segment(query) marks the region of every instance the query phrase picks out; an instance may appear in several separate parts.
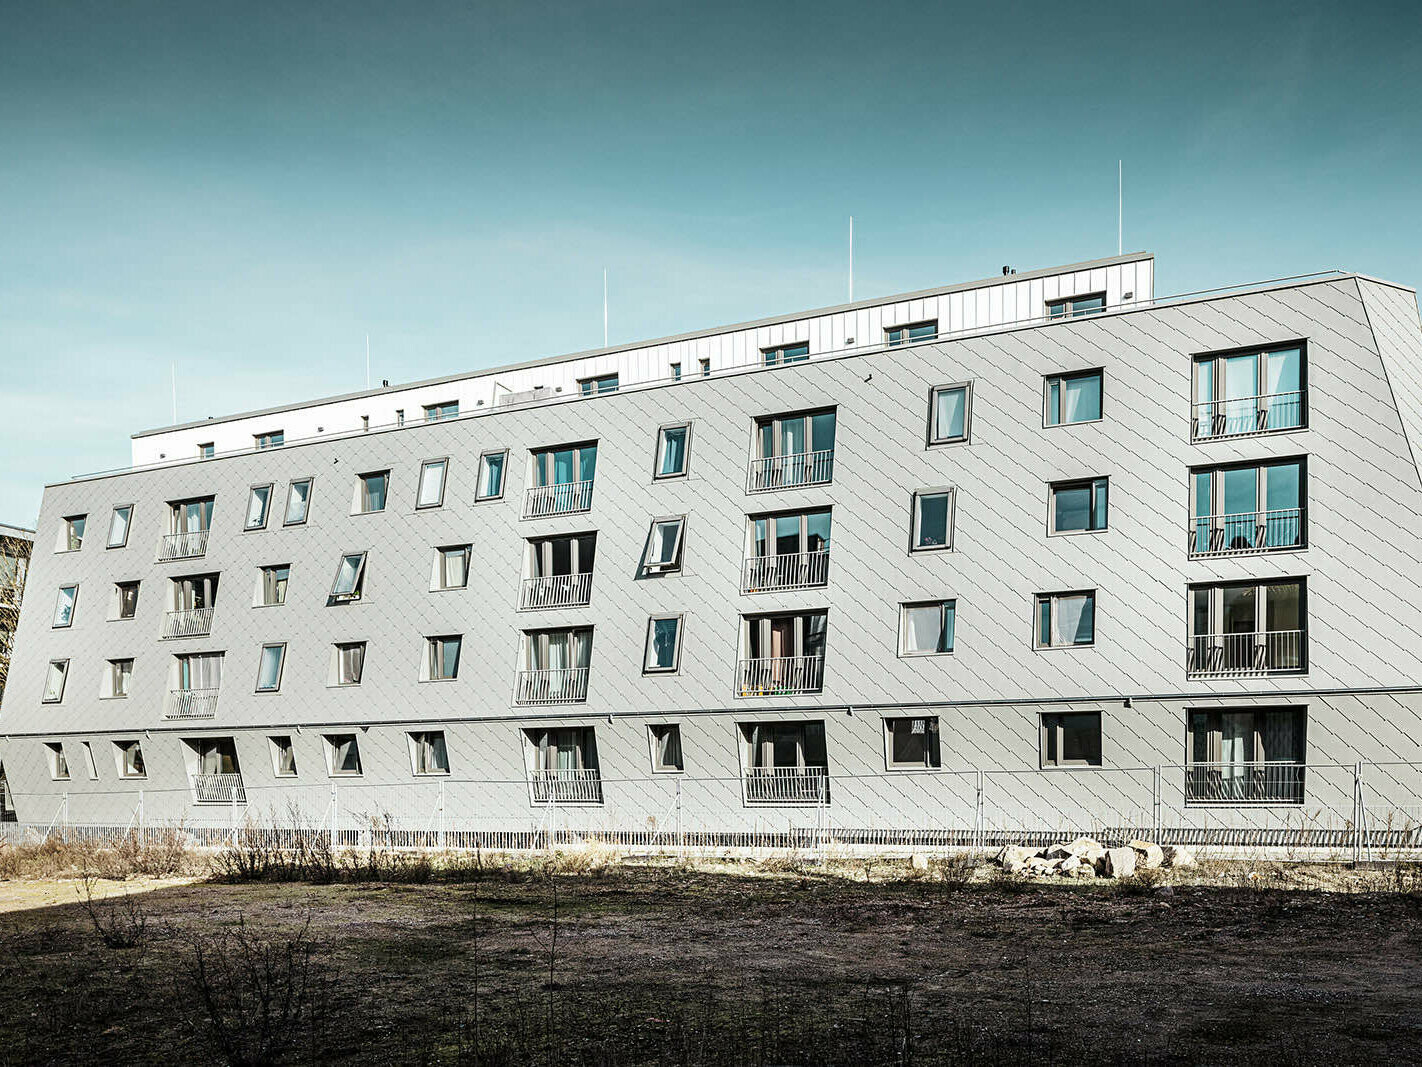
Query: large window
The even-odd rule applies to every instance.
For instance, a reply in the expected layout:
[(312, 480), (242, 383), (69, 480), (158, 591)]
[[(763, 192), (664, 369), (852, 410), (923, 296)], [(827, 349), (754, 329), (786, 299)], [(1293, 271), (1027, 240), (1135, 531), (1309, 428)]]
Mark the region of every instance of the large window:
[(1051, 484), (1050, 491), (1049, 532), (1055, 534), (1105, 531), (1108, 524), (1108, 479), (1103, 477), (1076, 481), (1067, 481)]
[(367, 554), (363, 552), (346, 554), (342, 556), (328, 600), (328, 606), (339, 603), (348, 603), (360, 600), (363, 593), (363, 583)]
[(251, 487), (249, 494), (249, 501), (245, 525), (245, 529), (250, 531), (264, 529), (267, 524), (273, 487), (271, 483)]
[(504, 490), (504, 474), (507, 457), (507, 450), (484, 452), (480, 457), (476, 497), (476, 501), (492, 500), (502, 498)]
[(771, 347), (762, 349), (762, 356), (764, 365), (777, 365), (801, 362), (809, 359), (809, 342), (799, 342)]
[(956, 609), (956, 600), (943, 600), (901, 605), (900, 654), (904, 656), (917, 656), (953, 653)]
[(133, 509), (132, 505), (122, 505), (114, 508), (111, 517), (107, 543), (107, 548), (121, 548), (126, 546), (129, 534)]
[(591, 584), (595, 555), (596, 534), (586, 533), (533, 539), (529, 541), (526, 576), (523, 585), (521, 604), (522, 609), (540, 609), (584, 605), (590, 601)]
[(658, 434), (655, 477), (661, 479), (685, 476), (687, 472), (691, 428), (689, 424), (681, 424), (661, 427)]
[(749, 488), (752, 492), (822, 484), (832, 481), (837, 412), (829, 411), (805, 412), (759, 419), (756, 428), (755, 455), (750, 468)]
[(886, 762), (890, 770), (925, 769), (941, 767), (940, 739), (940, 725), (937, 717), (891, 717), (884, 720), (886, 743)]
[(447, 635), (426, 638), (426, 680), (453, 680), (457, 678), (462, 644), (462, 635)]
[(1194, 362), (1194, 401), (1191, 437), (1195, 440), (1262, 433), (1302, 428), (1307, 422), (1305, 349), (1300, 343), (1264, 348), (1198, 356)]
[(525, 730), (526, 750), (528, 754), (532, 800), (538, 804), (554, 803), (597, 804), (602, 802), (599, 762), (594, 728), (590, 727), (561, 727), (545, 729), (539, 728)]
[(516, 701), (520, 704), (580, 703), (587, 699), (593, 631), (590, 627), (556, 629), (525, 632), (522, 653), (523, 666), (518, 675)]
[(1255, 805), (1304, 803), (1306, 713), (1300, 708), (1213, 708), (1188, 711), (1188, 763), (1186, 771), (1186, 802), (1192, 804)]
[(533, 484), (526, 494), (525, 517), (537, 517), (586, 511), (590, 509), (597, 462), (597, 443), (589, 443), (537, 450), (533, 454)]
[(1307, 666), (1305, 579), (1294, 578), (1264, 582), (1240, 582), (1197, 585), (1190, 587), (1190, 634), (1187, 651), (1187, 673), (1193, 676), (1231, 676), (1305, 672)]
[(649, 621), (644, 660), (644, 672), (649, 673), (674, 673), (679, 670), (682, 630), (682, 616), (678, 615), (653, 616)]
[(448, 464), (448, 459), (427, 460), (422, 464), (418, 486), (416, 508), (421, 509), (437, 508), (443, 505)]
[(742, 621), (741, 646), (736, 695), (743, 696), (777, 696), (819, 692), (822, 686), (827, 629), (827, 613), (821, 611), (746, 616)]
[(955, 492), (949, 488), (916, 491), (913, 498), (911, 548), (915, 551), (951, 549), (952, 545)]
[(1044, 425), (1049, 426), (1065, 425), (1096, 421), (1102, 419), (1103, 373), (1100, 369), (1078, 373), (1048, 376), (1044, 384)]
[(286, 649), (284, 642), (262, 645), (259, 661), (259, 669), (256, 687), (256, 692), (277, 692), (280, 687)]
[(1096, 598), (1095, 590), (1070, 592), (1036, 594), (1035, 644), (1039, 648), (1048, 648), (1090, 645), (1094, 643)]
[(742, 591), (748, 593), (824, 586), (827, 582), (832, 520), (830, 507), (812, 510), (750, 517), (748, 523), (746, 556), (743, 566)]
[(312, 479), (303, 479), (290, 482), (284, 521), (285, 526), (305, 524), (308, 516), (312, 485)]
[(937, 320), (927, 320), (919, 322), (885, 329), (885, 340), (888, 345), (894, 346), (913, 342), (935, 340), (938, 334), (938, 325)]
[(1068, 713), (1048, 713), (1041, 716), (1041, 767), (1102, 766), (1102, 720), (1100, 712), (1072, 712)]
[(1047, 301), (1047, 316), (1052, 319), (1074, 317), (1104, 312), (1106, 304), (1106, 296), (1104, 292), (1089, 294)]
[(451, 772), (444, 731), (418, 731), (409, 734), (413, 774), (418, 775), (447, 775)]
[(801, 722), (770, 722), (741, 724), (745, 800), (750, 804), (815, 804), (829, 802), (829, 786), (824, 722), (820, 721)]
[(968, 440), (971, 403), (971, 384), (964, 383), (936, 387), (931, 392), (929, 438), (929, 444), (939, 444), (960, 442)]
[(385, 509), (388, 491), (390, 471), (386, 470), (358, 475), (353, 513), (361, 514), (381, 512)]
[(1197, 556), (1246, 554), (1304, 547), (1305, 460), (1299, 458), (1259, 464), (1245, 464), (1191, 471), (1192, 512), (1189, 535), (1190, 554)]
[(668, 517), (654, 520), (651, 525), (643, 559), (643, 569), (646, 574), (664, 574), (682, 570), (683, 535), (686, 523), (685, 517)]

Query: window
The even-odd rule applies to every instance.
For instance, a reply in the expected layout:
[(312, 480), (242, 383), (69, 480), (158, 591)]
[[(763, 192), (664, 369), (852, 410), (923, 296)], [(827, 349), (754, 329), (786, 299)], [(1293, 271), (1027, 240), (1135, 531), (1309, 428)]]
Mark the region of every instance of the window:
[(1103, 374), (1099, 369), (1075, 374), (1051, 376), (1045, 379), (1044, 393), (1045, 397), (1044, 424), (1048, 426), (1074, 424), (1101, 420), (1102, 416)]
[(887, 763), (889, 769), (932, 769), (941, 767), (940, 742), (940, 725), (937, 717), (896, 717), (884, 719)]
[(525, 514), (527, 518), (586, 511), (590, 510), (597, 458), (597, 442), (541, 449), (533, 452), (533, 484), (526, 495)]
[(956, 600), (946, 600), (901, 605), (901, 616), (900, 655), (913, 656), (953, 653), (956, 607)]
[(955, 491), (951, 488), (916, 491), (913, 500), (911, 549), (915, 551), (951, 549), (955, 498)]
[(72, 625), (77, 599), (78, 584), (60, 586), (57, 596), (52, 628), (67, 628)]
[(1275, 347), (1200, 356), (1194, 360), (1194, 403), (1192, 425), (1192, 440), (1264, 433), (1303, 428), (1307, 421), (1306, 398), (1306, 363), (1304, 345), (1295, 343)]
[(649, 726), (649, 733), (653, 771), (659, 773), (673, 773), (685, 771), (681, 737), (679, 724), (660, 724)]
[(457, 678), (462, 641), (461, 635), (444, 636), (427, 638), (427, 680), (452, 680)]
[(1050, 713), (1041, 715), (1041, 764), (1042, 768), (1077, 766), (1102, 767), (1102, 719), (1100, 711), (1075, 713)]
[(743, 616), (737, 682), (737, 696), (777, 696), (819, 692), (822, 687), (825, 646), (827, 633), (827, 611)]
[(450, 769), (444, 731), (422, 731), (409, 733), (413, 770), (415, 775), (446, 775), (450, 773)]
[(448, 461), (444, 459), (425, 461), (421, 468), (416, 505), (417, 509), (436, 508), (443, 505)]
[(127, 620), (135, 617), (140, 585), (139, 581), (115, 582), (116, 608), (116, 618), (120, 620)]
[(966, 384), (938, 386), (932, 390), (930, 420), (929, 444), (937, 444), (961, 442), (968, 440), (968, 432), (971, 401), (971, 384)]
[(131, 504), (114, 507), (111, 517), (107, 543), (107, 548), (121, 548), (126, 546), (129, 533), (133, 508)]
[(1192, 508), (1189, 550), (1192, 556), (1248, 554), (1304, 547), (1305, 460), (1301, 458), (1267, 463), (1192, 470)]
[(529, 765), (532, 799), (535, 804), (558, 803), (600, 804), (602, 800), (598, 752), (593, 727), (563, 727), (559, 728), (524, 730), (526, 750)]
[(809, 359), (809, 346), (808, 341), (762, 349), (763, 362), (766, 366), (801, 362)]
[(682, 615), (654, 616), (649, 621), (644, 661), (644, 673), (676, 673), (679, 669), (682, 623)]
[(1252, 581), (1190, 586), (1190, 632), (1186, 672), (1192, 676), (1244, 676), (1304, 672), (1307, 668), (1306, 641), (1306, 590), (1304, 578), (1260, 582)]
[(350, 643), (339, 643), (334, 646), (335, 664), (335, 685), (340, 686), (355, 686), (361, 684), (367, 647), (365, 642), (354, 642)]
[(271, 484), (252, 486), (250, 491), (245, 528), (250, 531), (264, 529), (267, 524), (270, 500), (273, 489)]
[(290, 482), (284, 521), (284, 525), (290, 526), (303, 524), (307, 521), (312, 485), (312, 479), (304, 479)]
[(616, 373), (585, 379), (579, 381), (580, 389), (583, 396), (614, 392), (619, 388), (619, 377)]
[(274, 775), (278, 777), (295, 777), (298, 773), (292, 738), (288, 735), (269, 736), (271, 750)]
[(86, 771), (90, 780), (97, 780), (99, 776), (97, 762), (93, 751), (92, 744), (88, 741), (82, 741), (81, 748), (83, 753)]
[(260, 568), (260, 606), (279, 606), (285, 603), (290, 574), (290, 565), (274, 565)]
[(324, 739), (326, 743), (329, 773), (333, 776), (360, 776), (362, 772), (357, 735), (343, 733), (337, 734), (325, 735)]
[(699, 359), (698, 363), (701, 376), (705, 377), (710, 376), (711, 370), (711, 361), (709, 357)]
[(396, 419), (396, 425), (402, 428), (405, 424), (405, 414), (404, 409), (396, 409), (395, 413)]
[(259, 672), (255, 692), (275, 692), (279, 690), (284, 662), (286, 647), (284, 643), (262, 645), (259, 663)]
[(685, 520), (684, 516), (653, 520), (643, 560), (643, 567), (646, 574), (668, 573), (680, 570), (683, 535)]
[[(210, 529), (214, 503), (214, 497), (207, 497), (173, 501), (169, 503), (169, 517), (170, 533), (176, 538), (196, 541)], [(205, 550), (205, 539), (200, 545), (178, 546), (180, 555), (201, 555)]]
[(1186, 802), (1190, 804), (1302, 804), (1304, 797), (1306, 711), (1293, 708), (1213, 708), (1188, 711)]
[(1097, 478), (1085, 480), (1053, 483), (1050, 487), (1049, 534), (1105, 531), (1108, 523), (1108, 478)]
[(822, 508), (809, 511), (753, 516), (748, 521), (746, 556), (743, 567), (742, 591), (748, 593), (785, 589), (810, 588), (825, 585), (827, 581), (831, 535), (831, 508)]
[(254, 436), (255, 446), (258, 450), (279, 446), (284, 444), (284, 431), (279, 429)]
[(517, 680), (516, 703), (529, 705), (538, 704), (581, 703), (587, 699), (593, 632), (591, 628), (565, 628), (524, 632), (521, 660), (523, 665)]
[(899, 327), (885, 328), (885, 340), (888, 345), (893, 346), (912, 342), (936, 339), (938, 332), (937, 320), (928, 320)]
[(360, 600), (362, 596), (364, 574), (367, 552), (343, 554), (328, 600), (328, 606), (338, 603), (347, 603)]
[(679, 362), (672, 362), (670, 365), (670, 369), (671, 379), (674, 381), (680, 381), (682, 376), (682, 364)]
[(108, 660), (106, 664), (106, 678), (104, 696), (108, 698), (125, 698), (129, 696), (134, 661), (130, 658)]
[(385, 508), (389, 482), (389, 470), (358, 475), (353, 513), (362, 514), (382, 512)]
[(87, 515), (77, 515), (63, 518), (60, 529), (55, 552), (68, 552), (79, 551), (82, 547)]
[(829, 800), (825, 730), (823, 721), (773, 722), (740, 725), (745, 798), (748, 803), (823, 803)]
[(459, 404), (456, 400), (422, 406), (426, 421), (438, 421), (444, 419), (456, 417), (459, 413)]
[(688, 424), (661, 427), (658, 433), (656, 468), (655, 477), (659, 479), (686, 476), (689, 447), (690, 428)]
[(750, 470), (750, 492), (829, 483), (832, 479), (837, 412), (830, 410), (757, 419), (755, 454)]
[(484, 452), (480, 457), (476, 497), (476, 501), (498, 499), (503, 496), (504, 471), (507, 457), (507, 451)]
[(42, 703), (58, 703), (62, 701), (69, 667), (69, 659), (49, 661), (44, 693)]
[(224, 653), (200, 653), (175, 656), (176, 688), (178, 692), (206, 691), (215, 691), (220, 689)]
[(596, 550), (596, 535), (591, 533), (533, 539), (529, 540), (521, 608), (526, 610), (585, 605), (590, 602), (591, 582)]
[(146, 768), (140, 742), (136, 740), (114, 741), (115, 751), (120, 777), (128, 779), (140, 779), (146, 777)]
[(62, 742), (45, 743), (46, 755), (52, 780), (67, 780), (71, 778)]
[(210, 459), (214, 457), (215, 453), (215, 445), (212, 441), (205, 443), (200, 443), (197, 447), (198, 455), (200, 459)]
[(1089, 645), (1094, 644), (1095, 602), (1095, 590), (1088, 591), (1042, 594), (1036, 595), (1036, 648), (1047, 648)]
[(1095, 293), (1049, 301), (1047, 301), (1047, 316), (1053, 319), (1075, 317), (1104, 312), (1106, 299), (1105, 293)]
[(467, 587), (472, 548), (471, 544), (437, 548), (435, 552), (434, 572), (432, 589), (439, 590), (461, 589)]

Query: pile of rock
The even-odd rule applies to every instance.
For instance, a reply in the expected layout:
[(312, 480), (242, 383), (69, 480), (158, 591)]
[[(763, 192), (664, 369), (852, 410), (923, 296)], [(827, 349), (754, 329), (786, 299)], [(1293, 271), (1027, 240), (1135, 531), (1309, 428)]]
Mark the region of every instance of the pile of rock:
[(1138, 870), (1188, 866), (1194, 864), (1194, 857), (1185, 846), (1173, 845), (1162, 846), (1136, 838), (1120, 848), (1107, 848), (1095, 839), (1082, 837), (1065, 844), (1055, 844), (1043, 849), (1008, 845), (995, 858), (1005, 873), (1080, 878), (1120, 878), (1130, 876)]

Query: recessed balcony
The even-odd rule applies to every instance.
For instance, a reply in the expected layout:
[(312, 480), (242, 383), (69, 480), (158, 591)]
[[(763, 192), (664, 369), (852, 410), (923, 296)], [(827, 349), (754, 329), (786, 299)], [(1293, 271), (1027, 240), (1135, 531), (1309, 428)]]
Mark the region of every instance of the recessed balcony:
[(815, 551), (752, 557), (743, 561), (742, 593), (752, 593), (816, 588), (826, 585), (828, 579), (829, 549)]
[(208, 636), (211, 631), (214, 607), (182, 609), (165, 613), (161, 635), (162, 639), (175, 639)]
[(539, 610), (552, 608), (586, 606), (590, 603), (591, 582), (592, 576), (591, 571), (573, 574), (554, 575), (524, 579), (522, 586), (521, 608), (527, 610)]
[(823, 656), (800, 656), (740, 659), (738, 663), (736, 692), (738, 696), (785, 696), (811, 694), (821, 691), (823, 678)]
[(209, 719), (215, 716), (219, 693), (218, 688), (204, 688), (202, 689), (177, 689), (169, 691), (165, 719)]
[(158, 550), (158, 561), (163, 562), (204, 557), (207, 549), (210, 530), (202, 530), (169, 534), (161, 536)]
[(516, 689), (516, 703), (522, 705), (539, 705), (581, 703), (586, 701), (587, 696), (589, 667), (562, 668), (525, 670), (519, 672)]
[(834, 449), (826, 449), (819, 451), (785, 454), (752, 460), (749, 466), (748, 477), (748, 492), (758, 492), (829, 484), (833, 479)]
[(526, 489), (524, 517), (531, 518), (580, 513), (590, 510), (594, 484), (592, 480), (580, 481), (536, 486)]
[(1305, 647), (1305, 630), (1267, 630), (1198, 635), (1189, 638), (1187, 644), (1187, 676), (1194, 678), (1217, 677), (1221, 678), (1262, 676), (1303, 672), (1306, 668)]

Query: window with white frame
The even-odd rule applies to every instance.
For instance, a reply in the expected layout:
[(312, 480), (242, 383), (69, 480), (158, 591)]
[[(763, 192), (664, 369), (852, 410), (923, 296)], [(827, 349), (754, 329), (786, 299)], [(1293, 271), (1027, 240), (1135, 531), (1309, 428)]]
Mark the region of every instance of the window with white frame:
[(245, 524), (245, 529), (249, 531), (264, 529), (267, 524), (272, 493), (274, 488), (272, 484), (252, 486), (249, 492), (249, 501)]
[(334, 644), (333, 649), (334, 662), (333, 666), (334, 686), (357, 686), (361, 684), (367, 647), (367, 642), (346, 642)]
[(1044, 381), (1044, 426), (1054, 426), (1092, 422), (1102, 419), (1103, 393), (1103, 372), (1098, 369), (1082, 372), (1049, 376)]
[(114, 508), (112, 513), (107, 542), (107, 548), (121, 548), (126, 546), (129, 534), (133, 509), (133, 505), (121, 505)]
[(472, 550), (472, 544), (439, 547), (435, 551), (434, 568), (432, 589), (437, 590), (463, 589), (467, 587)]
[(451, 772), (444, 731), (417, 731), (409, 734), (413, 772), (416, 776), (435, 775), (447, 775)]
[(66, 756), (62, 742), (48, 742), (44, 745), (46, 752), (46, 758), (51, 779), (59, 781), (69, 780), (70, 774)]
[(424, 418), (428, 421), (436, 421), (456, 417), (459, 413), (459, 401), (447, 401), (435, 404), (423, 405)]
[(462, 635), (446, 635), (426, 638), (425, 680), (452, 680), (457, 678), (458, 674), (462, 642)]
[(892, 770), (923, 769), (935, 769), (941, 766), (939, 719), (935, 716), (891, 717), (884, 719), (887, 767)]
[(139, 779), (146, 778), (146, 767), (140, 742), (136, 740), (122, 740), (114, 742), (116, 759), (120, 777), (127, 779)]
[(649, 620), (643, 670), (647, 673), (674, 673), (679, 670), (682, 628), (682, 615), (677, 615), (654, 616)]
[(480, 456), (478, 478), (476, 490), (476, 501), (492, 500), (502, 498), (504, 491), (504, 476), (508, 450), (485, 452)]
[(955, 498), (955, 490), (949, 487), (917, 491), (913, 498), (911, 547), (913, 551), (951, 550), (952, 542)]
[(899, 326), (885, 328), (885, 340), (888, 345), (895, 346), (913, 342), (935, 340), (938, 334), (938, 325), (937, 320), (926, 320), (920, 322)]
[(367, 553), (359, 552), (342, 555), (328, 600), (328, 606), (339, 603), (348, 603), (360, 600), (363, 593), (363, 584)]
[(106, 660), (104, 688), (102, 694), (105, 698), (125, 698), (129, 696), (134, 662), (133, 658), (123, 658)]
[(77, 601), (78, 584), (67, 584), (60, 587), (58, 591), (52, 624), (53, 628), (67, 628), (72, 625)]
[(660, 427), (658, 435), (655, 477), (659, 479), (680, 477), (687, 475), (690, 435), (691, 429), (689, 423)]
[(269, 737), (274, 775), (278, 777), (296, 777), (298, 772), (292, 737), (288, 735), (276, 735)]
[(58, 703), (62, 701), (70, 662), (68, 659), (50, 660), (48, 667), (42, 703)]
[(361, 776), (362, 770), (357, 734), (352, 733), (324, 734), (328, 765), (328, 771), (331, 776)]
[(290, 565), (269, 565), (259, 569), (258, 605), (263, 606), (279, 606), (285, 604), (290, 575)]
[(1101, 292), (1047, 301), (1047, 316), (1052, 319), (1075, 317), (1103, 312), (1106, 305), (1106, 294)]
[(1108, 525), (1108, 478), (1103, 477), (1052, 483), (1050, 487), (1049, 530), (1051, 534), (1098, 532), (1106, 530)]
[(115, 618), (119, 620), (129, 620), (135, 617), (140, 584), (138, 581), (115, 582)]
[(1100, 712), (1063, 712), (1041, 714), (1041, 764), (1042, 768), (1081, 766), (1102, 767), (1102, 717)]
[(1035, 645), (1039, 648), (1083, 646), (1094, 644), (1096, 595), (1094, 590), (1036, 594)]
[(969, 382), (935, 387), (931, 393), (929, 439), (929, 444), (942, 444), (968, 441), (972, 390)]
[(277, 692), (280, 687), (286, 649), (285, 643), (270, 643), (262, 646), (259, 661), (259, 669), (256, 687), (256, 693)]
[(75, 515), (63, 518), (58, 532), (55, 552), (72, 552), (81, 550), (88, 515)]
[(685, 516), (656, 519), (652, 523), (643, 559), (643, 571), (648, 574), (664, 574), (681, 570)]
[(84, 759), (85, 767), (88, 777), (91, 781), (99, 778), (98, 767), (91, 742), (87, 741), (81, 741), (81, 749)]
[(289, 486), (285, 515), (283, 524), (287, 526), (304, 524), (307, 520), (312, 488), (312, 479), (293, 480)]
[(382, 512), (385, 508), (388, 494), (390, 472), (386, 470), (358, 475), (352, 512), (356, 514), (366, 514)]
[(659, 773), (675, 773), (684, 771), (684, 758), (679, 724), (655, 724), (649, 726), (649, 736), (653, 771)]
[(954, 647), (956, 600), (947, 600), (902, 604), (901, 611), (900, 655), (905, 656), (918, 656), (953, 653)]
[(443, 506), (448, 463), (448, 459), (441, 458), (424, 462), (421, 467), (416, 504), (417, 510), (436, 508)]

